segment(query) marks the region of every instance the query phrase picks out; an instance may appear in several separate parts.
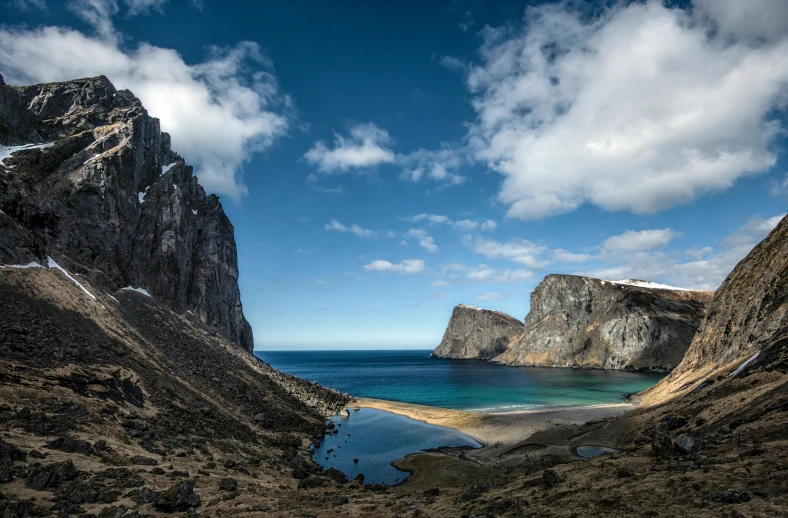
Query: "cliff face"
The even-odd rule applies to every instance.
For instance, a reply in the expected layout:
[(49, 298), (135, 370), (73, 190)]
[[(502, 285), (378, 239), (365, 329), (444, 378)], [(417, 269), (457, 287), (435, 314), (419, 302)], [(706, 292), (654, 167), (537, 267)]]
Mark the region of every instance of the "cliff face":
[(440, 344), (433, 352), (433, 356), (444, 358), (469, 359), (490, 359), (504, 352), (511, 340), (523, 332), (523, 323), (505, 313), (472, 307), (460, 304), (454, 308), (450, 321)]
[(643, 369), (670, 370), (681, 361), (705, 313), (705, 309), (712, 296), (711, 292), (704, 292), (653, 288), (647, 283), (621, 283), (568, 275), (548, 275), (531, 295), (531, 309), (525, 321), (525, 333), (493, 361), (513, 365), (599, 368), (608, 369)]
[(232, 226), (215, 195), (207, 196), (182, 158), (170, 149), (170, 136), (160, 131), (158, 119), (149, 116), (137, 98), (129, 91), (118, 91), (104, 76), (83, 80), (19, 87), (0, 84), (0, 212), (0, 264), (46, 263), (48, 256), (109, 293), (128, 286), (144, 289), (177, 312), (192, 312), (200, 321), (245, 350), (253, 350), (253, 333), (243, 314), (238, 285), (237, 255)]
[(715, 372), (724, 371), (731, 376), (734, 369), (741, 368), (737, 375), (743, 377), (749, 372), (788, 371), (788, 216), (741, 261), (721, 285), (709, 306), (707, 315), (694, 338), (682, 362), (670, 375), (644, 394), (643, 400), (647, 404), (655, 403), (710, 386), (724, 376), (715, 376)]

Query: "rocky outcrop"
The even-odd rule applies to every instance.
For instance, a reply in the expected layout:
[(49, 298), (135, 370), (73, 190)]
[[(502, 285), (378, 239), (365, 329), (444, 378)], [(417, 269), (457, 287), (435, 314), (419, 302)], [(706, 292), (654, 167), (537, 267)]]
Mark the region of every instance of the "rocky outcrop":
[(711, 292), (682, 290), (643, 281), (626, 281), (614, 282), (572, 275), (548, 275), (531, 294), (531, 310), (523, 323), (503, 313), (461, 305), (456, 307), (441, 343), (432, 354), (437, 357), (486, 359), (508, 365), (669, 371), (681, 361), (705, 313), (705, 309), (712, 296)]
[(216, 196), (207, 196), (183, 158), (170, 149), (170, 136), (160, 131), (158, 119), (149, 116), (139, 100), (128, 90), (117, 90), (104, 76), (67, 82), (18, 87), (0, 85), (0, 215), (0, 264), (44, 263), (48, 256), (106, 291), (113, 292), (124, 287), (142, 288), (178, 313), (190, 312), (213, 330), (245, 350), (253, 349), (252, 330), (243, 314), (238, 285), (237, 255), (233, 228)]
[(774, 230), (737, 265), (716, 292), (707, 313), (684, 358), (672, 374), (647, 392), (643, 399), (646, 404), (654, 404), (715, 383), (721, 377), (713, 373), (726, 370), (729, 377), (743, 376), (751, 370), (788, 371), (788, 217), (784, 217)]
[(644, 282), (613, 282), (578, 276), (564, 275), (548, 275), (531, 294), (531, 309), (525, 321), (525, 332), (493, 361), (514, 365), (648, 370), (671, 370), (681, 361), (705, 313), (706, 306), (713, 296), (710, 292), (655, 288)]
[(504, 313), (460, 304), (454, 308), (450, 321), (440, 344), (433, 352), (433, 356), (443, 358), (468, 359), (490, 359), (504, 352), (512, 339), (523, 333), (523, 323), (516, 319)]

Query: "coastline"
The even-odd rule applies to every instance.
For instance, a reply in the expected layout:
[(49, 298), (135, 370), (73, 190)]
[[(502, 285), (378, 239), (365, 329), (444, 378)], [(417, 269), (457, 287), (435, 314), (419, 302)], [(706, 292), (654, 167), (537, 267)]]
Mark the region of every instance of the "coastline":
[(484, 413), (450, 409), (417, 404), (368, 398), (356, 398), (348, 407), (374, 408), (401, 415), (430, 424), (452, 428), (474, 439), (484, 447), (468, 455), (475, 457), (491, 457), (500, 455), (521, 445), (535, 434), (540, 433), (540, 442), (547, 444), (561, 442), (559, 433), (554, 438), (550, 432), (559, 428), (565, 429), (621, 415), (635, 408), (632, 403), (618, 403), (576, 407), (563, 407), (496, 413)]

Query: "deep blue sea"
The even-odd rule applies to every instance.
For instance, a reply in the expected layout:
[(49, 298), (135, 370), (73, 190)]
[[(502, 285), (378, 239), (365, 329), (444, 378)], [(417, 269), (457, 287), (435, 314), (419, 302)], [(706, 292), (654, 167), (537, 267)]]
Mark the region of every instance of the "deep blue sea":
[(366, 397), (407, 402), (448, 408), (486, 412), (498, 412), (561, 406), (579, 406), (621, 402), (623, 394), (641, 391), (657, 383), (665, 375), (612, 371), (552, 368), (510, 367), (477, 360), (455, 360), (430, 358), (430, 350), (378, 351), (342, 351), (254, 352), (257, 356), (275, 368), (357, 397)]

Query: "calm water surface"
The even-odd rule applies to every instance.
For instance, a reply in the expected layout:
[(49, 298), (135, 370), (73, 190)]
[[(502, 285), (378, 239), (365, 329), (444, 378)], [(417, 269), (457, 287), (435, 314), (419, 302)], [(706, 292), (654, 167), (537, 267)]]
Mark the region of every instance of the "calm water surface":
[[(337, 435), (326, 435), (320, 446), (313, 454), (313, 459), (325, 468), (333, 467), (343, 472), (349, 479), (353, 479), (359, 474), (364, 474), (364, 483), (384, 483), (390, 485), (401, 483), (409, 474), (394, 467), (391, 463), (408, 455), (423, 450), (445, 446), (467, 446), (476, 448), (482, 446), (471, 438), (452, 429), (423, 423), (406, 417), (375, 409), (363, 408), (352, 412), (349, 417), (336, 416), (331, 420), (336, 424)], [(357, 463), (352, 461), (358, 459)]]
[(611, 371), (550, 368), (511, 367), (474, 360), (455, 360), (431, 358), (429, 350), (407, 351), (324, 351), (272, 352), (256, 351), (256, 355), (277, 369), (358, 397), (367, 397), (415, 403), (448, 408), (486, 412), (497, 412), (560, 406), (579, 406), (621, 402), (623, 394), (641, 391), (657, 383), (665, 375)]

